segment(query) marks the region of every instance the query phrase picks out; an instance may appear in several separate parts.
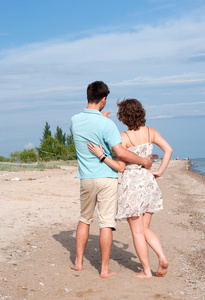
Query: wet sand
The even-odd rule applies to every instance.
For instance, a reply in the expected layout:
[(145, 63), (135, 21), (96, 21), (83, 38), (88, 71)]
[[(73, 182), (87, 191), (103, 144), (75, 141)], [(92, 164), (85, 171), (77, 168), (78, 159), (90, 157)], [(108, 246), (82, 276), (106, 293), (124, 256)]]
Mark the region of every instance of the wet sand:
[[(204, 222), (205, 206), (205, 177), (188, 170), (188, 165), (186, 161), (171, 161), (163, 177), (158, 179), (158, 183), (162, 191), (164, 199), (164, 210), (153, 216), (152, 227), (157, 233), (160, 238), (164, 251), (169, 261), (169, 268), (166, 276), (160, 278), (155, 275), (158, 267), (158, 261), (154, 252), (149, 248), (150, 261), (153, 277), (149, 279), (134, 278), (133, 273), (141, 271), (141, 266), (133, 246), (131, 233), (126, 223), (117, 222), (117, 230), (114, 234), (110, 265), (111, 270), (116, 271), (116, 275), (106, 279), (99, 278), (100, 260), (97, 217), (91, 226), (90, 235), (85, 254), (84, 265), (84, 270), (77, 272), (70, 269), (70, 265), (75, 261), (75, 236), (79, 213), (79, 181), (76, 177), (77, 167), (64, 167), (52, 170), (15, 172), (0, 171), (0, 201), (1, 205), (0, 216), (1, 223), (0, 230), (0, 299), (53, 300), (62, 299), (160, 299), (205, 299), (205, 262)], [(157, 168), (157, 162), (153, 168)]]

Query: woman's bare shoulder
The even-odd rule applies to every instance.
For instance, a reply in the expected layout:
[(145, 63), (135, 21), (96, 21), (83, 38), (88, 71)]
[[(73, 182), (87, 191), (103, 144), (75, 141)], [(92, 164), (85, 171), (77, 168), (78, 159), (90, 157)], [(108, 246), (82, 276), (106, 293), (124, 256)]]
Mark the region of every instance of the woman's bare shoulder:
[(155, 128), (148, 126), (149, 130), (150, 138), (151, 143), (153, 143), (155, 139), (155, 135), (157, 132), (157, 130)]
[(127, 136), (126, 132), (122, 132), (120, 135), (122, 136), (120, 137), (126, 137)]
[(155, 128), (154, 128), (150, 126), (146, 126), (148, 127), (150, 131), (156, 131)]
[(155, 128), (148, 126), (150, 133), (150, 134), (154, 134), (158, 132)]
[(122, 143), (123, 147), (127, 148), (128, 147), (128, 143), (129, 143), (128, 137), (126, 133), (127, 132), (123, 132), (120, 134), (122, 139)]

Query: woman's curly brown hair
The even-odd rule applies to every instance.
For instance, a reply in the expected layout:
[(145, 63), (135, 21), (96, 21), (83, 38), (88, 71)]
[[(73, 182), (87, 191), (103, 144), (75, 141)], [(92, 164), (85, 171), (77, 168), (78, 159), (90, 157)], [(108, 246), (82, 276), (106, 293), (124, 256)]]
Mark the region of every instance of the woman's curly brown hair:
[(124, 99), (123, 101), (119, 102), (117, 102), (118, 109), (117, 116), (119, 120), (120, 121), (124, 124), (127, 125), (129, 130), (138, 130), (140, 126), (144, 126), (146, 122), (145, 115), (146, 117), (146, 112), (141, 103), (141, 102), (136, 99)]

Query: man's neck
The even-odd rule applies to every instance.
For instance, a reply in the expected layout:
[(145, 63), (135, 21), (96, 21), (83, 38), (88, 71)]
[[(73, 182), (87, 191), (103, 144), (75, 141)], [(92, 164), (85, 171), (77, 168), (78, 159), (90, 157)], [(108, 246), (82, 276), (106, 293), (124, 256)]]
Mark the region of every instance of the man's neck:
[(98, 104), (92, 103), (88, 103), (87, 109), (92, 109), (100, 111), (100, 105)]

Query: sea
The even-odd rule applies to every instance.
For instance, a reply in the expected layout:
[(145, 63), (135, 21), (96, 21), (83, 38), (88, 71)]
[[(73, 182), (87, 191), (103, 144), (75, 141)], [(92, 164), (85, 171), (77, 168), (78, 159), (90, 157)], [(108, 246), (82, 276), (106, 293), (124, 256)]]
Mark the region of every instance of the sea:
[(194, 159), (190, 159), (189, 162), (191, 166), (190, 170), (194, 172), (198, 173), (205, 176), (205, 158), (196, 158)]

